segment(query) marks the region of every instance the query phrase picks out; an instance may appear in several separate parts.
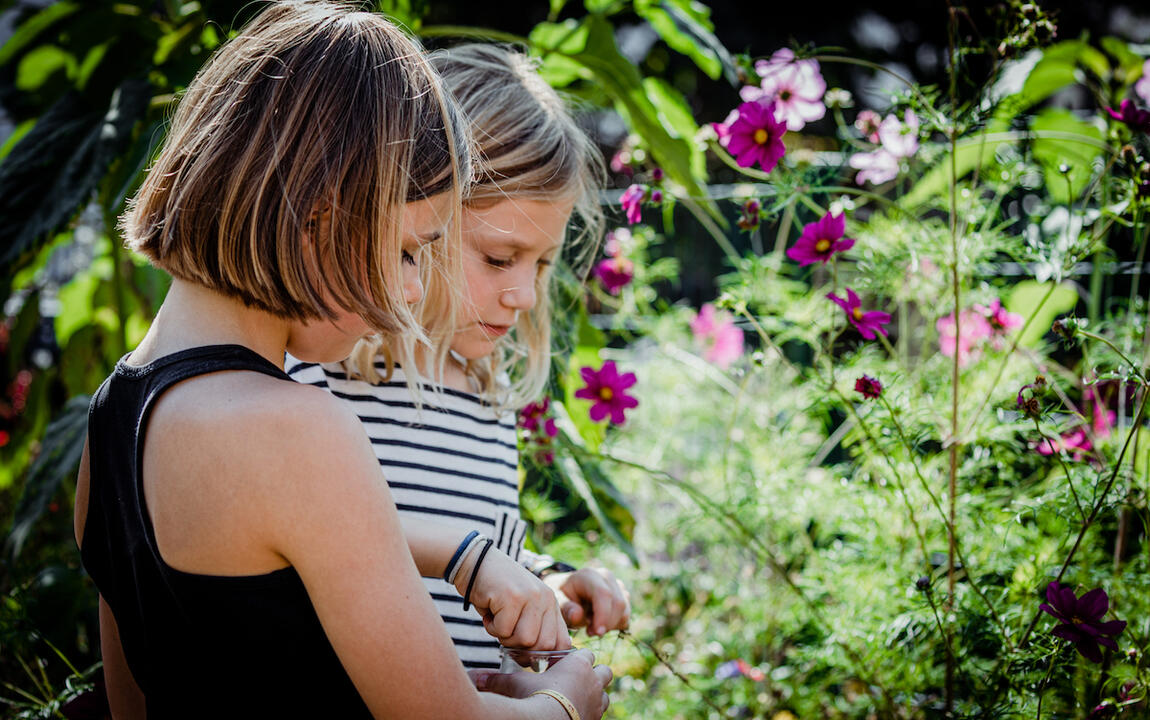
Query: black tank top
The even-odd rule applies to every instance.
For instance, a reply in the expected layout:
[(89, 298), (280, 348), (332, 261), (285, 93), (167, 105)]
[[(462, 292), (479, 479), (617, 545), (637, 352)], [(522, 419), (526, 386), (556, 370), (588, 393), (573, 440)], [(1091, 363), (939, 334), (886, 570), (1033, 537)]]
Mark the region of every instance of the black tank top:
[(128, 366), (122, 359), (92, 399), (89, 414), (90, 494), (81, 553), (84, 565), (114, 614), (127, 662), (146, 699), (149, 720), (173, 718), (371, 718), (329, 642), (299, 576), (292, 567), (257, 576), (216, 576), (186, 573), (168, 566), (160, 555), (146, 506), (141, 474), (145, 433), (151, 409), (164, 390), (185, 379), (222, 370), (250, 370), (294, 382), (278, 368), (245, 346), (225, 345), (194, 348), (168, 355), (144, 366)]

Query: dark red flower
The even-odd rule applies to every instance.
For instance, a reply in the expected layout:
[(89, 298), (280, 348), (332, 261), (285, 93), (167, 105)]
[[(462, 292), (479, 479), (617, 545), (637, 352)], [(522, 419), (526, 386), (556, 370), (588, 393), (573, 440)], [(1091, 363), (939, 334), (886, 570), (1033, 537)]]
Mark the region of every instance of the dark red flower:
[(880, 381), (864, 374), (856, 380), (854, 390), (862, 394), (865, 399), (874, 399), (880, 397), (883, 391), (883, 386)]
[(1061, 623), (1052, 629), (1052, 635), (1071, 641), (1083, 657), (1095, 663), (1102, 663), (1102, 656), (1099, 645), (1115, 650), (1119, 648), (1114, 638), (1124, 632), (1127, 622), (1119, 620), (1102, 622), (1109, 609), (1109, 597), (1102, 588), (1095, 588), (1078, 597), (1072, 588), (1053, 581), (1046, 590), (1047, 603), (1041, 603), (1040, 609), (1056, 618)]

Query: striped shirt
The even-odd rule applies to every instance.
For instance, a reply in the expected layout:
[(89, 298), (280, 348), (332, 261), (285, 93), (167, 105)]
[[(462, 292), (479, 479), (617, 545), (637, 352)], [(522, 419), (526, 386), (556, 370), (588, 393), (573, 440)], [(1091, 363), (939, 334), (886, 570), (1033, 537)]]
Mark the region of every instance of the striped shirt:
[[(518, 456), (514, 413), (499, 414), (476, 395), (449, 389), (424, 394), (422, 408), (417, 409), (398, 367), (388, 381), (376, 384), (349, 378), (342, 364), (307, 364), (288, 356), (285, 364), (288, 374), (300, 382), (322, 387), (351, 406), (364, 425), (400, 514), (469, 530), (476, 530), (495, 540), (496, 547), (520, 562), (531, 562), (534, 556), (522, 547), (527, 528), (519, 513)], [(463, 612), (461, 596), (452, 585), (439, 578), (423, 578), (460, 656), (466, 668), (498, 668), (500, 644), (484, 630), (481, 617), (474, 608)]]

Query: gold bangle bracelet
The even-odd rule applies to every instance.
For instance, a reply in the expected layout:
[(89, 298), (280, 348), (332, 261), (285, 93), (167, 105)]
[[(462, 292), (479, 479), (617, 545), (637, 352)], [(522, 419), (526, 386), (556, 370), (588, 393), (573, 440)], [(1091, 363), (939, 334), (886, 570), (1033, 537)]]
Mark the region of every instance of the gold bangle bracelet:
[(534, 692), (529, 696), (540, 695), (546, 695), (551, 697), (560, 703), (571, 720), (581, 720), (579, 713), (571, 701), (564, 695), (554, 690), (548, 689), (542, 689)]

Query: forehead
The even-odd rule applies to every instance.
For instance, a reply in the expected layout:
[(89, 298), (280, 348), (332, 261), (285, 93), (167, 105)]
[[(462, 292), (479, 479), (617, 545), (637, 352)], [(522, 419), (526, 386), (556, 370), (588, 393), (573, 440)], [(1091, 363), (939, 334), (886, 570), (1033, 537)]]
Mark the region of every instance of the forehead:
[(497, 244), (509, 248), (529, 250), (546, 250), (561, 245), (573, 205), (573, 200), (563, 199), (523, 199), (509, 198), (490, 205), (479, 207), (465, 207), (462, 220), (462, 229), (466, 239), (485, 244)]

